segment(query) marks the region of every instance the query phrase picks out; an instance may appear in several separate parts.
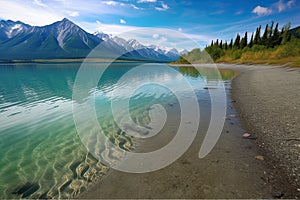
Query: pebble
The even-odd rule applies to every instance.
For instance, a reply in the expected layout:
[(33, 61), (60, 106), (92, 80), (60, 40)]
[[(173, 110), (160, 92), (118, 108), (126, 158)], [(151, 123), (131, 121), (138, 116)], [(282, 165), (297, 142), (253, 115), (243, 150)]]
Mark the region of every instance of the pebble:
[(284, 193), (280, 191), (276, 191), (274, 195), (275, 198), (281, 198), (284, 194)]
[(244, 139), (256, 140), (257, 138), (253, 136), (250, 136), (252, 135), (248, 133), (244, 133), (243, 136)]
[(248, 133), (244, 133), (243, 136), (243, 138), (247, 138), (251, 136), (252, 135)]
[(234, 114), (230, 114), (229, 117), (231, 118), (235, 118), (237, 116)]
[(260, 155), (259, 156), (255, 156), (255, 159), (263, 161), (264, 159), (264, 157)]

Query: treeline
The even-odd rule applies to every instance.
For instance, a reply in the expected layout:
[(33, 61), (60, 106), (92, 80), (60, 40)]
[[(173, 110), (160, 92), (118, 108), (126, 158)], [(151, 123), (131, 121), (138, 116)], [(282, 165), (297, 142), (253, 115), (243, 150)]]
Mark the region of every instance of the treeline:
[(271, 25), (267, 24), (264, 30), (264, 32), (261, 36), (262, 29), (261, 31), (261, 26), (257, 27), (255, 34), (253, 32), (249, 41), (248, 39), (248, 34), (246, 31), (243, 37), (241, 38), (240, 34), (237, 34), (235, 40), (231, 39), (231, 40), (228, 44), (226, 40), (223, 44), (223, 41), (218, 39), (216, 41), (212, 41), (210, 46), (207, 46), (205, 49), (211, 56), (214, 61), (215, 61), (219, 58), (224, 55), (225, 52), (218, 50), (220, 49), (229, 50), (236, 49), (240, 49), (242, 50), (247, 47), (251, 48), (256, 45), (265, 46), (263, 47), (269, 48), (273, 48), (280, 45), (285, 44), (290, 41), (291, 41), (292, 36), (290, 30), (290, 28), (291, 24), (289, 23), (282, 27), (281, 31), (279, 31), (279, 23), (276, 23), (275, 29), (274, 26), (274, 22), (272, 22)]
[(262, 30), (262, 26), (257, 27), (255, 32), (250, 35), (247, 31), (243, 35), (237, 34), (235, 38), (228, 41), (219, 40), (211, 41), (211, 44), (202, 51), (199, 49), (194, 49), (187, 54), (180, 57), (178, 63), (196, 63), (207, 62), (208, 58), (204, 59), (206, 51), (214, 62), (225, 62), (232, 63), (236, 62), (243, 63), (262, 63), (266, 62), (271, 64), (276, 63), (281, 64), (281, 62), (289, 62), (288, 58), (293, 62), (300, 64), (300, 41), (297, 35), (300, 35), (300, 27), (290, 30), (291, 25), (289, 22), (280, 29), (279, 28), (279, 23), (272, 22), (271, 24), (267, 24), (264, 30)]

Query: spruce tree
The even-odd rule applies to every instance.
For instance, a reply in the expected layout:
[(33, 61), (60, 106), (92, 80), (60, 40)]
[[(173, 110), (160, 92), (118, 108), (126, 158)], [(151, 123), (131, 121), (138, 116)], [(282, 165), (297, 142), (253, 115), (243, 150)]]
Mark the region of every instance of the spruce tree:
[(234, 43), (233, 47), (238, 48), (240, 48), (240, 36), (238, 33)]
[(233, 39), (231, 39), (229, 46), (230, 49), (232, 49), (233, 45)]
[(245, 35), (242, 39), (240, 44), (240, 48), (242, 49), (246, 47), (247, 45), (248, 36), (247, 38), (247, 32), (245, 32)]
[(269, 37), (270, 39), (273, 35), (273, 32), (274, 20), (273, 22), (272, 20), (271, 25), (269, 32)]
[(223, 43), (221, 39), (219, 46), (219, 48), (223, 49), (221, 48), (223, 48)]
[(268, 31), (269, 27), (268, 29), (268, 23), (265, 28), (265, 30), (263, 35), (261, 39), (261, 44), (267, 46), (268, 40)]
[(251, 47), (252, 49), (253, 43), (253, 32), (249, 43), (248, 45), (250, 49)]
[(277, 22), (276, 24), (273, 35), (272, 40), (272, 47), (276, 46), (280, 44), (280, 34), (278, 28), (279, 24)]
[(256, 45), (260, 45), (261, 43), (261, 37), (260, 39), (261, 35), (260, 37), (261, 32), (260, 34), (261, 30), (261, 26), (260, 24), (259, 28), (256, 29), (256, 31), (253, 42), (254, 46), (256, 43)]

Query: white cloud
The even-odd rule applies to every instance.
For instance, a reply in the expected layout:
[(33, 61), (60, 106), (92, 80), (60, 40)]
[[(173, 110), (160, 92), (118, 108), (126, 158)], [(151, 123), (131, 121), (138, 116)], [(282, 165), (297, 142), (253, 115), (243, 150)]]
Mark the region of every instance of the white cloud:
[(96, 23), (91, 23), (87, 22), (77, 23), (86, 29), (91, 33), (92, 33), (96, 31), (101, 31), (105, 33), (111, 34), (116, 36), (125, 32), (135, 32), (133, 31), (137, 29), (140, 27), (126, 25), (114, 24), (107, 24), (103, 23), (98, 20), (97, 19)]
[(142, 9), (133, 4), (129, 4), (115, 1), (103, 1), (102, 3), (109, 6), (116, 6), (129, 7), (133, 8), (137, 10), (141, 10)]
[(157, 0), (138, 0), (137, 3), (153, 3), (157, 2)]
[(287, 5), (290, 9), (291, 7), (291, 6), (295, 4), (296, 0), (291, 0), (287, 2)]
[(159, 34), (155, 33), (156, 34), (153, 34), (152, 38), (157, 39), (159, 38)]
[(121, 4), (121, 3), (114, 1), (103, 1), (102, 3), (107, 5), (116, 6)]
[(47, 5), (43, 3), (42, 4), (42, 0), (34, 0), (34, 3), (39, 6), (46, 7), (47, 7)]
[(161, 11), (165, 11), (169, 9), (169, 6), (163, 2), (161, 2), (161, 6), (163, 7), (155, 7), (156, 10)]
[(167, 42), (169, 40), (165, 37), (161, 37), (160, 41), (163, 42)]
[(278, 10), (278, 12), (281, 12), (288, 8), (289, 8), (293, 7), (291, 6), (295, 4), (296, 0), (289, 0), (289, 1), (285, 3), (285, 1), (283, 0), (279, 0), (278, 2), (274, 4), (275, 6)]
[[(140, 9), (132, 4), (128, 3), (120, 3), (116, 1), (104, 1), (107, 3), (101, 3), (97, 0), (89, 0), (85, 2), (84, 6), (82, 5), (82, 1), (76, 0), (57, 0), (53, 1), (33, 0), (11, 0), (3, 1), (5, 0), (0, 0), (0, 18), (5, 20), (9, 19), (17, 21), (18, 20), (31, 25), (41, 26), (50, 24), (56, 21), (62, 20), (64, 17), (79, 17), (79, 13), (81, 17), (100, 16), (106, 14), (112, 14), (126, 17), (134, 14), (127, 9)], [(79, 18), (74, 23), (82, 22)], [(119, 6), (111, 6), (116, 4), (117, 2)]]
[(290, 8), (295, 4), (296, 0), (288, 0), (286, 3), (285, 0), (279, 0), (279, 1), (273, 4), (269, 7), (266, 7), (258, 6), (253, 9), (252, 12), (253, 13), (257, 14), (259, 16), (264, 16), (269, 15), (274, 11), (278, 10), (279, 13), (287, 9), (288, 8)]
[(79, 16), (79, 12), (75, 11), (67, 11), (67, 14), (72, 17), (78, 17)]
[(255, 7), (252, 11), (252, 13), (257, 14), (259, 16), (269, 15), (273, 12), (272, 11), (270, 8), (259, 6)]
[(129, 4), (131, 7), (137, 10), (141, 10), (142, 9), (133, 4)]
[(278, 9), (279, 13), (280, 12), (284, 10), (285, 10), (286, 6), (283, 2), (282, 0), (281, 0), (275, 4)]
[(124, 19), (120, 19), (120, 23), (122, 24), (126, 24), (126, 21)]
[(0, 18), (5, 19), (9, 19), (17, 21), (18, 20), (22, 21), (31, 25), (39, 25), (37, 26), (49, 24), (59, 20), (63, 19), (64, 15), (61, 10), (60, 12), (59, 12), (49, 7), (37, 5), (35, 1), (29, 4), (24, 4), (24, 2), (20, 0), (15, 0), (17, 1), (0, 1)]

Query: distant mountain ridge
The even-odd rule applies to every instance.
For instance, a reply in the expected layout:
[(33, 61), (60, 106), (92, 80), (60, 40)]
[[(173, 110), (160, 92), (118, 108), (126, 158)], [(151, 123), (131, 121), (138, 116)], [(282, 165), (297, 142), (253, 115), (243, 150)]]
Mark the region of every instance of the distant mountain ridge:
[(43, 59), (66, 58), (85, 58), (94, 48), (100, 44), (102, 48), (99, 52), (99, 57), (103, 56), (105, 59), (109, 55), (121, 55), (121, 59), (149, 60), (154, 61), (171, 61), (178, 60), (180, 54), (177, 49), (165, 50), (154, 45), (146, 46), (133, 39), (127, 40), (109, 35), (102, 32), (98, 32), (91, 34), (87, 32), (66, 18), (64, 19), (49, 25), (39, 27), (37, 26), (31, 26), (20, 21), (2, 20), (0, 22), (0, 60), (24, 60)]
[(300, 39), (300, 26), (296, 27), (290, 30), (292, 35), (293, 35), (297, 38)]

